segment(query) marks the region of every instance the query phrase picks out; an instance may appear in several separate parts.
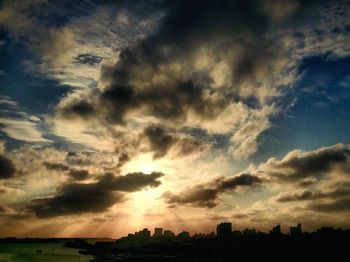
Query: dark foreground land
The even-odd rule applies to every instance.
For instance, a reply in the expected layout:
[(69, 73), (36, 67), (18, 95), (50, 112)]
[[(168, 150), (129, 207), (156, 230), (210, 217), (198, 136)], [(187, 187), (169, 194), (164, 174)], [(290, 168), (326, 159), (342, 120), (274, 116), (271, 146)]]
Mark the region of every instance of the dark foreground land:
[(236, 261), (243, 258), (248, 260), (255, 259), (265, 259), (282, 261), (292, 259), (302, 260), (309, 257), (313, 262), (317, 258), (323, 258), (332, 261), (349, 261), (350, 247), (350, 230), (328, 230), (311, 233), (304, 233), (296, 235), (274, 234), (259, 233), (248, 235), (241, 234), (223, 238), (215, 237), (178, 238), (157, 238), (151, 237), (142, 239), (138, 239), (133, 237), (125, 237), (113, 242), (98, 242), (94, 244), (90, 244), (82, 240), (75, 240), (72, 242), (67, 242), (67, 246), (74, 248), (79, 248), (81, 253), (91, 255), (95, 258), (91, 261), (184, 261)]

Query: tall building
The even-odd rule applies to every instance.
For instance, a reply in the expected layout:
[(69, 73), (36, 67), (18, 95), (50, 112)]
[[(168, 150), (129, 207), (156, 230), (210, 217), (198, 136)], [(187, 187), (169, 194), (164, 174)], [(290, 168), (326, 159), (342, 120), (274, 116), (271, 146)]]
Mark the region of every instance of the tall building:
[(164, 230), (164, 237), (167, 238), (174, 238), (175, 236), (175, 234), (170, 230)]
[(154, 235), (153, 236), (157, 238), (159, 238), (163, 236), (163, 228), (155, 228), (154, 233)]
[(177, 237), (180, 239), (186, 239), (190, 238), (190, 236), (189, 232), (185, 231), (181, 231), (183, 232), (179, 233)]
[(290, 235), (298, 235), (302, 234), (302, 231), (301, 224), (299, 224), (295, 227), (290, 227)]
[(146, 228), (144, 228), (144, 229), (136, 233), (137, 238), (141, 240), (146, 240), (150, 238), (150, 231)]
[(217, 237), (222, 238), (231, 237), (232, 233), (232, 223), (219, 223), (221, 224), (217, 225)]
[(278, 223), (278, 225), (274, 226), (270, 232), (270, 234), (275, 235), (281, 235), (281, 227)]

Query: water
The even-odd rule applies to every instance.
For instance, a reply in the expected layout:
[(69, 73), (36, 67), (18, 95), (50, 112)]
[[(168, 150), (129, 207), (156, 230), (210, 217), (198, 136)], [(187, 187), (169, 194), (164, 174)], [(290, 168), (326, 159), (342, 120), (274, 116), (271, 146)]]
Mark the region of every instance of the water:
[[(67, 248), (63, 246), (65, 244), (63, 243), (18, 243), (4, 244), (0, 243), (0, 262), (19, 262), (44, 261), (75, 262), (88, 262), (93, 257), (80, 254), (78, 249)], [(40, 250), (43, 252), (36, 252)]]

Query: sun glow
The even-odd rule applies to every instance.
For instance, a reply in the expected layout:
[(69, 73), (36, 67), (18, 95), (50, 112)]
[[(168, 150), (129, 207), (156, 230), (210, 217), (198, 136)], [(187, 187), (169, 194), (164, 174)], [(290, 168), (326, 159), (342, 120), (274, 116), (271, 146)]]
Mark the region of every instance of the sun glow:
[(147, 154), (143, 154), (137, 157), (128, 163), (124, 166), (124, 170), (126, 173), (133, 172), (142, 172), (146, 174), (149, 174), (155, 171), (162, 171), (161, 165), (160, 161), (156, 160), (153, 159), (152, 154), (148, 153)]
[(142, 172), (146, 174), (149, 174), (153, 172), (154, 171), (152, 167), (148, 165), (146, 165), (142, 168)]

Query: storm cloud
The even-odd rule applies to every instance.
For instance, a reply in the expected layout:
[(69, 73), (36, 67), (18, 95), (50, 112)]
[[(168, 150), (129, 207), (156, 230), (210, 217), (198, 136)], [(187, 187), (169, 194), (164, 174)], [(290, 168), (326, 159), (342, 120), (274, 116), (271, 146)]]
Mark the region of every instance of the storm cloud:
[(154, 151), (154, 158), (158, 158), (164, 156), (170, 148), (175, 142), (176, 140), (172, 135), (168, 134), (166, 130), (163, 127), (153, 125), (148, 127), (144, 130), (144, 136), (149, 140), (152, 151)]
[(312, 200), (325, 199), (327, 198), (332, 199), (336, 199), (350, 196), (350, 187), (348, 187), (340, 185), (337, 189), (330, 190), (326, 191), (314, 190), (304, 190), (292, 192), (284, 192), (279, 195), (276, 200), (276, 201), (281, 202), (286, 202), (305, 201)]
[(305, 152), (298, 150), (290, 151), (282, 160), (277, 160), (274, 158), (269, 159), (266, 163), (260, 166), (260, 171), (265, 173), (272, 178), (278, 178), (276, 179), (292, 182), (299, 182), (301, 183), (309, 181), (313, 181), (313, 179), (319, 179), (330, 176), (334, 172), (338, 174), (350, 174), (350, 150), (349, 145), (338, 144), (333, 146), (321, 148), (313, 151)]
[(72, 178), (76, 180), (82, 180), (86, 179), (89, 175), (89, 172), (86, 170), (80, 169), (76, 169), (68, 166), (68, 165), (61, 163), (48, 162), (44, 162), (43, 164), (46, 168), (48, 170), (59, 171), (63, 172)]
[(203, 142), (189, 135), (185, 136), (180, 136), (174, 133), (168, 128), (165, 126), (152, 124), (146, 127), (143, 131), (142, 135), (147, 141), (149, 145), (150, 149), (153, 153), (153, 158), (155, 159), (163, 157), (170, 151), (173, 149), (176, 156), (186, 156), (192, 153), (196, 152), (200, 152), (204, 150), (206, 146)]
[(298, 150), (291, 151), (284, 157), (280, 160), (273, 158), (262, 164), (255, 171), (264, 177), (270, 184), (275, 186), (281, 184), (287, 186), (291, 190), (283, 192), (272, 198), (278, 203), (284, 203), (292, 204), (301, 210), (319, 213), (341, 213), (350, 211), (349, 199), (350, 195), (350, 150), (349, 145), (339, 144), (327, 147), (323, 147), (312, 151), (305, 152)]
[(249, 174), (243, 174), (228, 178), (222, 177), (215, 180), (209, 183), (197, 185), (186, 189), (182, 191), (177, 193), (167, 192), (163, 195), (165, 202), (171, 207), (178, 205), (185, 204), (189, 204), (194, 206), (210, 208), (214, 207), (218, 204), (217, 200), (220, 194), (229, 191), (233, 191), (239, 187), (250, 187), (255, 186), (260, 184), (264, 181), (257, 176), (253, 176)]
[[(156, 5), (157, 10), (162, 10), (163, 15), (158, 24), (149, 34), (136, 43), (122, 49), (115, 65), (102, 65), (100, 82), (102, 87), (84, 96), (68, 96), (59, 103), (56, 114), (64, 119), (81, 118), (89, 121), (93, 119), (108, 125), (126, 125), (133, 116), (156, 118), (169, 128), (180, 127), (198, 127), (207, 131), (208, 129), (233, 135), (234, 128), (245, 126), (234, 117), (222, 113), (230, 111), (232, 106), (242, 103), (247, 107), (247, 115), (262, 112), (267, 114), (258, 116), (265, 124), (249, 135), (248, 141), (232, 141), (232, 152), (236, 158), (246, 158), (256, 151), (259, 134), (269, 127), (268, 118), (273, 110), (266, 110), (266, 106), (273, 108), (272, 99), (281, 95), (280, 89), (290, 84), (297, 61), (291, 60), (290, 52), (280, 35), (288, 29), (284, 22), (296, 19), (306, 19), (314, 1), (297, 1), (290, 10), (286, 7), (283, 13), (277, 14), (274, 6), (270, 1), (263, 3), (254, 0), (240, 1), (210, 1), (180, 1), (165, 1), (163, 5)], [(156, 149), (155, 158), (162, 157), (173, 143), (172, 138), (162, 133), (158, 140), (163, 139), (162, 143), (153, 139), (150, 145)], [(227, 124), (226, 129), (218, 129), (216, 119)], [(152, 132), (162, 131), (155, 129), (147, 129), (146, 134), (150, 137)], [(133, 4), (128, 8), (136, 8)], [(292, 27), (293, 23), (287, 25)]]
[(326, 213), (333, 213), (350, 212), (350, 197), (346, 197), (348, 198), (343, 198), (334, 200), (334, 201), (310, 203), (307, 207), (309, 209), (317, 212)]
[[(347, 143), (348, 125), (345, 120), (350, 107), (346, 103), (350, 93), (347, 67), (350, 62), (348, 41), (350, 9), (348, 1), (284, 0), (196, 0), (74, 1), (68, 5), (66, 1), (34, 1), (4, 0), (0, 10), (0, 26), (5, 35), (0, 44), (1, 52), (17, 61), (1, 67), (0, 76), (4, 88), (0, 98), (0, 134), (6, 145), (0, 141), (0, 234), (17, 236), (34, 235), (92, 235), (118, 237), (138, 225), (168, 227), (176, 231), (185, 224), (188, 231), (209, 230), (208, 224), (233, 219), (235, 228), (254, 227), (260, 230), (269, 229), (272, 224), (302, 223), (306, 231), (311, 223), (318, 226), (322, 223), (343, 227), (348, 227), (350, 167), (350, 146), (345, 144), (329, 145), (340, 142)], [(11, 216), (18, 214), (26, 216), (21, 227)], [(151, 187), (153, 192), (138, 192)], [(21, 79), (29, 82), (21, 86)]]
[(11, 178), (15, 176), (16, 170), (13, 162), (8, 158), (2, 155), (0, 155), (0, 179), (7, 179)]
[(76, 180), (83, 180), (87, 178), (88, 178), (89, 174), (89, 172), (85, 170), (81, 169), (82, 170), (75, 169), (71, 169), (68, 174), (71, 177)]
[(70, 168), (66, 165), (61, 163), (53, 163), (49, 162), (45, 162), (43, 163), (45, 167), (49, 170), (64, 171), (68, 171), (69, 169)]
[(60, 186), (55, 196), (50, 197), (34, 199), (27, 207), (28, 210), (33, 212), (40, 218), (77, 214), (89, 212), (100, 212), (105, 211), (112, 206), (125, 200), (125, 194), (121, 192), (133, 192), (138, 191), (146, 187), (158, 187), (161, 183), (158, 179), (163, 176), (163, 173), (158, 172), (154, 172), (148, 175), (138, 172), (140, 173), (132, 173), (122, 176), (115, 176), (110, 173), (105, 174), (100, 180), (94, 183), (68, 183)]

